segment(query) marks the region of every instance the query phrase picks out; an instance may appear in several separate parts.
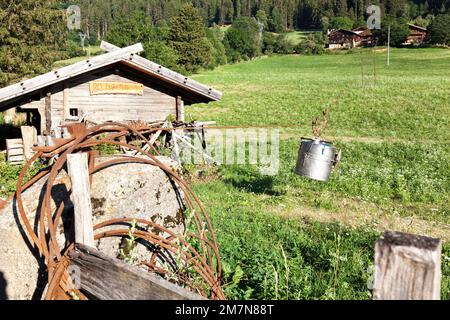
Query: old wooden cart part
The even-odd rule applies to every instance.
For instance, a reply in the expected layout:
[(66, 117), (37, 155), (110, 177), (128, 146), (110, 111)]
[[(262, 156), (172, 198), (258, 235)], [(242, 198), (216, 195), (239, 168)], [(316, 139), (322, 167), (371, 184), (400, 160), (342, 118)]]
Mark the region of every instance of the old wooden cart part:
[(79, 244), (77, 244), (75, 250), (69, 253), (72, 270), (78, 270), (80, 285), (81, 289), (90, 296), (102, 300), (204, 300), (205, 298), (186, 289), (172, 283), (160, 277), (130, 265), (120, 260), (111, 258), (91, 247)]

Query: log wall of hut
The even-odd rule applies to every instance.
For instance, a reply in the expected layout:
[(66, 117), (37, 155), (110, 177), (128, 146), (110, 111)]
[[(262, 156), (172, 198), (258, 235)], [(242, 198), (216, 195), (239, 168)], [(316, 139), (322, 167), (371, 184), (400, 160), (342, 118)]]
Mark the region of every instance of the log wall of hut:
[[(35, 118), (39, 118), (40, 133), (45, 134), (66, 120), (70, 116), (85, 114), (88, 119), (95, 122), (140, 120), (148, 122), (164, 120), (170, 115), (177, 115), (177, 104), (184, 103), (177, 88), (170, 87), (141, 75), (135, 71), (122, 65), (115, 66), (91, 73), (82, 75), (40, 91), (25, 103), (19, 106), (21, 110), (30, 114), (34, 113), (34, 125), (37, 127)], [(93, 94), (90, 89), (90, 82), (125, 84), (143, 84), (143, 94), (133, 93), (99, 93)], [(38, 117), (35, 115), (38, 110)]]

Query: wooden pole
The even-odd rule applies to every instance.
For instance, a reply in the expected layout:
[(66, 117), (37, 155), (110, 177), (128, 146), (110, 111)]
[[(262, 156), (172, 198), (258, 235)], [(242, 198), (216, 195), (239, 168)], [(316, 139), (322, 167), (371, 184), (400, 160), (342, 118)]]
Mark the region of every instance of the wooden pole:
[(46, 97), (45, 98), (45, 130), (44, 135), (50, 135), (51, 131), (52, 121), (51, 99), (51, 93), (47, 93)]
[(427, 237), (395, 232), (386, 232), (377, 242), (375, 248), (375, 281), (373, 291), (373, 298), (376, 300), (440, 300), (441, 272), (441, 240)]
[(87, 153), (79, 153), (77, 154), (67, 155), (67, 162), (68, 172), (71, 179), (71, 184), (72, 194), (71, 199), (74, 205), (75, 219), (75, 242), (81, 244), (92, 247), (95, 247), (94, 237), (93, 233), (92, 212), (90, 185), (88, 165), (88, 157)]
[(27, 160), (31, 159), (34, 154), (32, 148), (37, 141), (37, 131), (35, 127), (29, 126), (21, 126), (21, 130), (23, 142), (24, 152), (25, 157)]
[(65, 121), (70, 118), (69, 97), (69, 90), (70, 90), (67, 85), (68, 84), (64, 84), (63, 95), (63, 121)]
[(388, 41), (387, 56), (387, 66), (391, 65), (390, 64), (390, 36), (391, 34), (390, 25), (388, 25)]
[(182, 99), (182, 97), (178, 96), (176, 100), (177, 108), (177, 121), (184, 122), (185, 120), (185, 111), (184, 102)]

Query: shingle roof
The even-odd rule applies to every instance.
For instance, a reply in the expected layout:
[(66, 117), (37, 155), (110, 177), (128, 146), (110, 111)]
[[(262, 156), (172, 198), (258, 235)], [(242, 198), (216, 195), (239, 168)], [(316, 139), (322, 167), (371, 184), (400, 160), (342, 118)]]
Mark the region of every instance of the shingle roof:
[(27, 95), (49, 86), (60, 83), (68, 79), (117, 63), (122, 63), (134, 68), (151, 77), (157, 78), (164, 82), (177, 86), (185, 90), (198, 97), (201, 102), (217, 101), (221, 99), (222, 93), (214, 89), (182, 75), (178, 73), (146, 59), (136, 54), (144, 50), (142, 44), (139, 43), (125, 48), (119, 48), (109, 43), (103, 42), (101, 47), (109, 52), (47, 73), (0, 89), (0, 109), (11, 101), (25, 95)]

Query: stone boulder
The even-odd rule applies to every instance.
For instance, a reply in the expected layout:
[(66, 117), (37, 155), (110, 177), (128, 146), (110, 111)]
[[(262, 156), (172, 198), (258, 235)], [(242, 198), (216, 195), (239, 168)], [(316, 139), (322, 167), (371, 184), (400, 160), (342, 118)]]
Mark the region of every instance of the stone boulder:
[[(94, 225), (103, 221), (118, 218), (139, 218), (149, 220), (164, 226), (177, 233), (183, 231), (183, 196), (170, 178), (158, 167), (135, 162), (112, 165), (94, 174), (91, 190), (91, 197), (93, 208), (93, 221)], [(16, 201), (13, 199), (0, 209), (0, 299), (40, 299), (46, 283), (46, 268), (38, 254), (31, 246), (25, 234), (18, 214)], [(70, 199), (70, 179), (63, 169), (58, 176), (52, 189), (52, 210), (63, 201), (65, 208), (62, 218), (63, 222), (59, 229), (58, 242), (62, 247), (69, 237), (73, 238), (72, 226), (73, 222), (73, 205)], [(24, 208), (35, 229), (37, 228), (36, 213), (45, 191), (47, 177), (44, 177), (23, 193)], [(118, 238), (104, 238), (97, 242), (97, 248), (111, 257), (118, 257), (122, 240)], [(133, 252), (131, 261), (135, 264), (150, 257), (150, 253), (144, 245), (137, 245)], [(170, 166), (175, 170), (179, 170), (179, 165), (168, 157), (159, 157), (160, 161)], [(96, 164), (110, 160), (114, 157), (101, 157), (96, 160)]]

